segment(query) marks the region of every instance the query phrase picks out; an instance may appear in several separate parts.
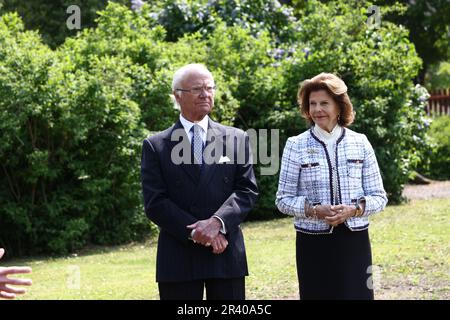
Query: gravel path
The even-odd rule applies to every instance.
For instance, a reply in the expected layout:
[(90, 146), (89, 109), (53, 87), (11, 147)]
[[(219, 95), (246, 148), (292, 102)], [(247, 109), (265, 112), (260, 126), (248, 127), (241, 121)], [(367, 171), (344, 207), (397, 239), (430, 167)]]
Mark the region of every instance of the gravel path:
[(403, 192), (403, 196), (409, 199), (416, 199), (439, 198), (450, 198), (450, 181), (434, 181), (430, 184), (426, 185), (407, 185)]

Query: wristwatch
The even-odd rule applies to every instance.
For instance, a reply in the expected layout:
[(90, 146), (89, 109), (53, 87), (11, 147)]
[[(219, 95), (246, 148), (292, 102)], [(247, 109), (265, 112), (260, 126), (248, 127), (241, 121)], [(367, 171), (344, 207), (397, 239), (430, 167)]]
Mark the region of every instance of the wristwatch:
[(359, 202), (358, 200), (355, 204), (356, 211), (354, 217), (359, 217), (361, 216), (363, 212), (361, 207), (359, 203)]

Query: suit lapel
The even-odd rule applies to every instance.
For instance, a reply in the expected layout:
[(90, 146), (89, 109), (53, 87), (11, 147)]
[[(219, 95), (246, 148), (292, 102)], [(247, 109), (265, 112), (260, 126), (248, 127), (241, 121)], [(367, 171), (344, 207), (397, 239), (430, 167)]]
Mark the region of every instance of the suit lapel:
[[(191, 146), (187, 135), (179, 119), (174, 125), (168, 136), (165, 139), (169, 147), (167, 148), (168, 152), (168, 159), (171, 159), (171, 156), (173, 148), (180, 143), (182, 143), (182, 153), (185, 149), (189, 154), (189, 159), (191, 152)], [(189, 164), (190, 160), (189, 163), (184, 163), (178, 164), (182, 169), (192, 180), (196, 184), (198, 183), (200, 176), (199, 178), (200, 173), (196, 165)], [(172, 141), (172, 137), (179, 138)]]

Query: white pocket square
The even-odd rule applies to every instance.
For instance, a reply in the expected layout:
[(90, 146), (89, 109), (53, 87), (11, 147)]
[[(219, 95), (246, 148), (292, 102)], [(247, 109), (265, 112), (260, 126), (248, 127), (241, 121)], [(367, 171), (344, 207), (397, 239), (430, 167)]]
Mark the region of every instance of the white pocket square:
[(219, 160), (219, 164), (222, 163), (229, 162), (230, 160), (228, 156), (221, 156)]

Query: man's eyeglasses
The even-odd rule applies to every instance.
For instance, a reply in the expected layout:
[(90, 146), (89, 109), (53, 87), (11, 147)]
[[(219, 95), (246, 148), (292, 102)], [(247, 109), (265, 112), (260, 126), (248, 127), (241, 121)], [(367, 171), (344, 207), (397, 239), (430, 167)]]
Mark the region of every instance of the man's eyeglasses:
[(204, 90), (208, 93), (212, 93), (215, 91), (216, 87), (217, 86), (207, 86), (205, 87), (194, 87), (190, 89), (185, 89), (177, 88), (176, 91), (189, 92), (192, 94), (197, 95), (201, 94), (203, 91)]

